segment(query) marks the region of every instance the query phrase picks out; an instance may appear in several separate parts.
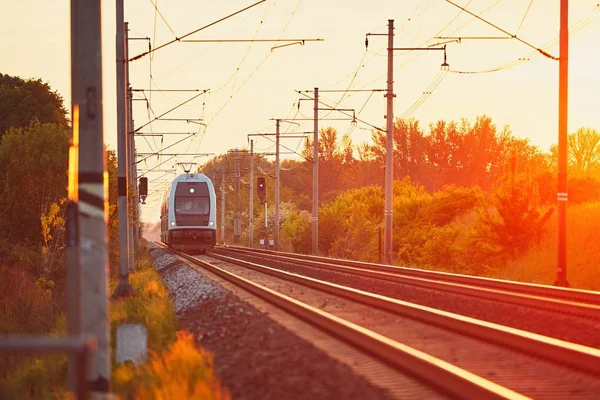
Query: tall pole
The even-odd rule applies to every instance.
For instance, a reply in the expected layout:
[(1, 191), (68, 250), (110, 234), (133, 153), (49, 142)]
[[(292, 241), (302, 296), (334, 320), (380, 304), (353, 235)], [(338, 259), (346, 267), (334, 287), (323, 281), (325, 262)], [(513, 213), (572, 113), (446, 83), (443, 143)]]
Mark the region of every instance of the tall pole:
[(561, 286), (569, 286), (566, 275), (567, 269), (567, 245), (566, 241), (567, 209), (568, 192), (567, 183), (568, 151), (568, 134), (567, 129), (568, 107), (568, 55), (569, 51), (568, 32), (568, 0), (561, 0), (560, 7), (560, 45), (559, 68), (559, 105), (558, 128), (559, 135), (558, 142), (558, 182), (557, 205), (558, 220), (557, 249), (557, 279), (554, 285)]
[(312, 211), (312, 254), (316, 256), (319, 255), (318, 244), (318, 171), (319, 141), (318, 107), (318, 88), (314, 88), (314, 122), (313, 145), (313, 188)]
[(393, 117), (393, 100), (394, 96), (393, 91), (393, 49), (394, 27), (394, 20), (388, 20), (388, 70), (387, 91), (386, 95), (387, 101), (386, 129), (387, 133), (386, 138), (386, 157), (385, 180), (385, 216), (384, 247), (384, 253), (385, 263), (389, 264), (393, 263), (392, 247), (393, 227)]
[(106, 219), (107, 215), (107, 183), (105, 179), (106, 166), (104, 155), (103, 125), (101, 0), (71, 0), (71, 61), (73, 134), (79, 136), (78, 198), (79, 202), (79, 252), (81, 272), (81, 333), (94, 335), (97, 340), (97, 348), (96, 357), (90, 361), (87, 379), (91, 391), (97, 393), (97, 397), (106, 397), (110, 390), (110, 333), (108, 319), (108, 285), (107, 272), (108, 268)]
[(239, 242), (241, 231), (239, 213), (239, 183), (240, 178), (239, 157), (239, 150), (235, 148), (234, 163), (234, 174), (235, 178), (234, 187), (235, 191), (234, 218), (234, 244), (239, 246)]
[(250, 175), (249, 192), (249, 217), (248, 240), (248, 247), (253, 247), (254, 241), (253, 237), (254, 231), (254, 207), (253, 203), (254, 189), (254, 159), (253, 144), (253, 140), (250, 140)]
[(280, 250), (279, 249), (279, 226), (280, 212), (279, 208), (280, 196), (280, 164), (279, 155), (280, 151), (279, 147), (280, 135), (280, 121), (278, 118), (276, 121), (276, 149), (275, 172), (275, 210), (274, 233), (274, 246), (276, 251)]
[[(135, 198), (132, 198), (132, 190), (137, 187), (137, 180), (134, 171), (136, 167), (135, 152), (135, 141), (133, 117), (133, 97), (130, 84), (129, 63), (126, 61), (125, 77), (128, 96), (127, 116), (128, 120), (127, 150), (128, 158), (130, 162), (127, 170), (128, 172), (127, 199), (128, 197), (128, 231), (130, 270), (133, 271), (135, 267), (135, 254), (134, 250), (135, 246), (134, 237), (134, 225), (132, 216), (129, 211), (135, 208)], [(128, 23), (125, 22), (124, 34), (125, 38), (125, 50), (126, 60), (129, 60), (129, 52)]]
[(125, 65), (126, 61), (125, 56), (124, 15), (124, 0), (117, 0), (116, 5), (116, 49), (117, 113), (118, 157), (118, 186), (119, 248), (119, 283), (114, 292), (113, 295), (117, 297), (128, 296), (133, 292), (128, 280), (129, 268), (129, 244), (128, 239), (129, 221), (127, 213), (127, 178), (129, 158), (127, 152), (127, 142), (130, 136), (127, 129), (126, 101), (127, 93), (125, 82)]
[(220, 228), (221, 232), (221, 240), (224, 245), (225, 243), (225, 167), (223, 167), (221, 171), (222, 172), (221, 179), (221, 224)]

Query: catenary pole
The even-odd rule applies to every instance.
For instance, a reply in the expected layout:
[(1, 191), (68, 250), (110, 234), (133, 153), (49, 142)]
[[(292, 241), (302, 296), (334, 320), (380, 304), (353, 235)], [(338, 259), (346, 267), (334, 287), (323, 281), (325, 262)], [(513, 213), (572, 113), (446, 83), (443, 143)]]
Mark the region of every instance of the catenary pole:
[(566, 275), (567, 271), (567, 245), (566, 241), (567, 237), (566, 227), (567, 223), (567, 212), (568, 190), (567, 184), (568, 150), (568, 134), (567, 130), (568, 108), (568, 58), (569, 50), (568, 27), (568, 0), (561, 0), (560, 7), (560, 44), (559, 67), (559, 104), (558, 127), (559, 136), (558, 141), (558, 182), (557, 205), (558, 221), (557, 244), (557, 279), (554, 285), (561, 286), (569, 286)]
[(220, 228), (221, 232), (221, 240), (224, 245), (225, 243), (225, 189), (225, 167), (223, 167), (221, 171), (222, 172), (221, 177), (221, 224)]
[(239, 210), (240, 206), (239, 191), (240, 177), (239, 154), (239, 150), (235, 149), (234, 158), (234, 174), (235, 178), (234, 187), (235, 191), (234, 208), (234, 245), (239, 245), (240, 235), (240, 225)]
[(253, 247), (254, 241), (254, 200), (253, 202), (254, 196), (254, 157), (253, 144), (254, 140), (250, 140), (250, 164), (249, 201), (249, 217), (248, 240), (248, 247)]
[(312, 255), (319, 255), (318, 244), (318, 177), (319, 135), (318, 110), (319, 106), (318, 99), (319, 93), (318, 88), (314, 88), (314, 122), (313, 145), (313, 188), (312, 211)]
[[(132, 196), (133, 190), (137, 185), (136, 178), (134, 174), (135, 164), (135, 156), (134, 147), (135, 141), (133, 116), (133, 94), (130, 83), (129, 62), (127, 62), (125, 71), (126, 84), (128, 96), (127, 117), (128, 124), (127, 147), (127, 153), (129, 162), (128, 171), (127, 197), (128, 201), (128, 224), (129, 260), (130, 258), (129, 267), (132, 272), (135, 268), (135, 254), (134, 249), (135, 245), (134, 238), (134, 219), (131, 211), (135, 206), (135, 196)], [(128, 23), (125, 22), (124, 34), (125, 38), (125, 49), (126, 59), (129, 59), (129, 33)]]
[(117, 297), (127, 296), (133, 293), (131, 286), (129, 284), (129, 243), (128, 239), (129, 223), (127, 204), (127, 175), (129, 167), (129, 158), (127, 152), (127, 142), (129, 139), (129, 135), (127, 131), (127, 117), (126, 108), (127, 92), (125, 82), (126, 55), (125, 50), (124, 19), (124, 0), (116, 0), (116, 80), (117, 88), (116, 92), (118, 149), (118, 214), (119, 220), (118, 224), (119, 244), (119, 283), (114, 291), (113, 295)]
[(279, 230), (280, 208), (280, 145), (280, 119), (276, 119), (276, 149), (275, 172), (275, 200), (274, 233), (274, 246), (276, 251), (280, 250), (279, 249)]
[(96, 398), (106, 398), (110, 390), (110, 333), (108, 320), (107, 239), (106, 219), (107, 195), (106, 167), (104, 155), (102, 85), (101, 0), (71, 0), (71, 61), (73, 134), (78, 132), (79, 142), (78, 194), (79, 204), (79, 250), (81, 273), (81, 332), (97, 337), (97, 353), (88, 366), (88, 386)]
[(388, 61), (387, 84), (387, 91), (386, 95), (387, 101), (386, 128), (386, 157), (385, 180), (385, 212), (384, 216), (385, 220), (384, 239), (384, 253), (385, 263), (389, 264), (393, 263), (392, 249), (393, 227), (393, 117), (393, 100), (394, 96), (393, 91), (393, 49), (394, 27), (394, 20), (388, 20)]

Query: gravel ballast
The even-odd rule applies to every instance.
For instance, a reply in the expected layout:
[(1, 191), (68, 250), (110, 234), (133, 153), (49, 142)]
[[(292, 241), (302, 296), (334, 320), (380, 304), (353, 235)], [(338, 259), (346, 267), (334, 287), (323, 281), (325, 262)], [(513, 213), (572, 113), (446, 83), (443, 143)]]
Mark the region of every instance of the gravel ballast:
[(259, 255), (243, 254), (220, 249), (216, 253), (257, 263), (301, 275), (336, 283), (342, 285), (438, 309), (535, 333), (591, 347), (600, 348), (600, 321), (572, 315), (568, 315), (545, 310), (477, 298), (466, 295), (447, 292), (355, 275), (307, 266), (303, 266), (301, 261), (294, 263), (264, 259)]
[(173, 301), (180, 327), (191, 332), (202, 346), (215, 355), (215, 372), (234, 399), (392, 399), (392, 394), (353, 372), (350, 367), (332, 358), (315, 346), (303, 340), (224, 288), (219, 284), (155, 245), (149, 244), (156, 269), (161, 275)]

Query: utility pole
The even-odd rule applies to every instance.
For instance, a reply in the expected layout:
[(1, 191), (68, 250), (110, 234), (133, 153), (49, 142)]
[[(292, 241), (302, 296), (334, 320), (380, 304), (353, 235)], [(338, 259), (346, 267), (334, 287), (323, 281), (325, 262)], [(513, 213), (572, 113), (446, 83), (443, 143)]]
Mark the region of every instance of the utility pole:
[[(130, 260), (129, 267), (132, 272), (135, 268), (135, 254), (134, 249), (135, 245), (133, 232), (134, 228), (133, 219), (129, 214), (129, 210), (137, 206), (135, 203), (135, 199), (131, 197), (132, 188), (137, 188), (137, 178), (134, 174), (134, 170), (137, 166), (135, 158), (135, 141), (133, 117), (133, 96), (130, 84), (129, 66), (129, 62), (126, 62), (125, 74), (128, 99), (127, 115), (128, 121), (127, 150), (127, 156), (130, 163), (127, 168), (128, 174), (127, 196), (128, 202), (128, 242), (129, 258)], [(124, 34), (125, 38), (125, 48), (126, 60), (129, 60), (129, 35), (128, 22), (125, 22)]]
[(110, 390), (110, 332), (108, 318), (108, 287), (107, 272), (108, 268), (106, 219), (105, 176), (106, 168), (104, 154), (103, 125), (101, 0), (71, 0), (71, 63), (73, 136), (79, 136), (78, 198), (79, 202), (79, 251), (81, 274), (81, 333), (95, 335), (98, 345), (95, 359), (89, 365), (87, 380), (90, 390), (96, 393), (95, 397), (107, 397)]
[(221, 232), (221, 239), (223, 244), (225, 244), (225, 167), (223, 167), (221, 171), (222, 172), (221, 177), (221, 224), (220, 228)]
[(240, 179), (239, 156), (239, 150), (236, 149), (234, 154), (234, 172), (235, 180), (234, 184), (235, 194), (235, 202), (234, 217), (233, 221), (234, 225), (234, 245), (239, 245), (241, 230), (239, 214), (239, 184)]
[(384, 253), (385, 264), (393, 264), (392, 248), (393, 228), (393, 134), (393, 100), (394, 96), (393, 89), (393, 49), (394, 27), (394, 20), (390, 19), (388, 22), (388, 68), (387, 91), (386, 95), (387, 101), (386, 128), (386, 157), (385, 180), (385, 206)]
[(254, 203), (253, 199), (254, 193), (254, 159), (253, 144), (254, 140), (250, 140), (250, 166), (249, 199), (249, 217), (248, 240), (248, 247), (252, 248), (254, 243), (253, 239), (254, 227)]
[(129, 222), (127, 204), (127, 175), (129, 167), (129, 158), (127, 152), (127, 143), (129, 137), (126, 108), (126, 104), (127, 92), (125, 84), (126, 55), (125, 50), (124, 21), (124, 0), (117, 0), (116, 5), (116, 43), (117, 117), (118, 151), (118, 205), (119, 227), (119, 283), (112, 296), (119, 297), (128, 296), (134, 293), (129, 283), (129, 245), (128, 238)]
[(313, 255), (317, 256), (319, 255), (318, 242), (318, 176), (319, 136), (318, 112), (319, 108), (318, 101), (319, 89), (315, 87), (314, 90), (314, 124), (313, 147), (313, 188), (312, 211), (312, 251)]
[(566, 274), (567, 270), (567, 245), (566, 241), (567, 237), (566, 227), (567, 223), (567, 208), (568, 194), (567, 179), (568, 157), (568, 134), (567, 130), (568, 108), (568, 58), (569, 50), (568, 27), (568, 0), (561, 0), (560, 7), (560, 44), (559, 67), (559, 105), (558, 128), (559, 135), (558, 142), (558, 182), (557, 205), (558, 222), (557, 247), (557, 279), (554, 285), (568, 287), (569, 285)]
[(280, 204), (280, 162), (279, 158), (280, 154), (279, 144), (280, 140), (280, 119), (276, 119), (276, 149), (275, 172), (275, 211), (274, 234), (274, 242), (275, 250), (279, 252), (279, 224), (280, 212), (279, 208)]

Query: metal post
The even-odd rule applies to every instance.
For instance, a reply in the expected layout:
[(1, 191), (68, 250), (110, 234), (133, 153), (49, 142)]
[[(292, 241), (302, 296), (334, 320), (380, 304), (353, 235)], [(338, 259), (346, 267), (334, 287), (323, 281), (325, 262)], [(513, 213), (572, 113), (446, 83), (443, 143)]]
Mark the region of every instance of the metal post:
[(119, 283), (115, 289), (113, 296), (120, 297), (132, 295), (133, 291), (129, 283), (129, 269), (130, 269), (128, 232), (129, 230), (129, 222), (127, 204), (127, 175), (129, 167), (129, 158), (127, 152), (127, 142), (131, 136), (128, 131), (126, 102), (127, 94), (125, 83), (126, 68), (124, 26), (124, 0), (117, 0), (116, 5), (116, 48), (117, 114), (118, 158), (118, 215), (119, 219), (118, 223), (119, 245)]
[[(66, 258), (67, 278), (67, 324), (68, 334), (73, 337), (81, 335), (81, 306), (80, 302), (81, 290), (81, 278), (79, 262), (79, 234), (78, 211), (78, 205), (75, 198), (68, 201), (66, 208), (66, 249), (65, 254)], [(69, 353), (68, 370), (68, 390), (72, 393), (76, 393), (77, 383), (77, 359), (75, 353)]]
[[(135, 200), (131, 194), (132, 190), (137, 187), (137, 180), (134, 171), (136, 167), (135, 160), (135, 141), (133, 117), (133, 97), (130, 84), (129, 63), (125, 62), (125, 82), (128, 94), (128, 104), (127, 111), (128, 131), (133, 134), (127, 136), (127, 156), (130, 163), (127, 170), (128, 176), (127, 194), (128, 202), (128, 233), (129, 267), (132, 272), (135, 268), (135, 254), (134, 250), (135, 246), (134, 237), (133, 233), (134, 229), (133, 215), (130, 215), (130, 210), (136, 207)], [(128, 22), (124, 22), (124, 27), (125, 59), (129, 60), (128, 31)]]
[(234, 159), (234, 172), (235, 180), (234, 185), (235, 193), (234, 216), (233, 220), (234, 236), (234, 245), (239, 245), (239, 241), (241, 232), (239, 213), (239, 183), (240, 178), (239, 157), (239, 151), (235, 148)]
[(386, 157), (385, 180), (385, 212), (384, 251), (385, 263), (389, 264), (393, 263), (392, 249), (393, 227), (393, 152), (394, 148), (393, 135), (393, 100), (394, 96), (393, 91), (393, 49), (394, 27), (394, 20), (388, 20), (388, 70), (387, 91), (386, 95), (387, 101), (386, 129), (387, 133), (386, 140)]
[(275, 172), (275, 211), (274, 234), (274, 246), (276, 251), (280, 250), (279, 249), (279, 226), (280, 212), (279, 208), (280, 196), (280, 168), (279, 151), (280, 153), (279, 144), (280, 138), (279, 134), (280, 130), (280, 121), (278, 118), (276, 121), (276, 149)]
[(314, 88), (314, 122), (313, 145), (313, 188), (312, 211), (312, 255), (319, 256), (318, 241), (318, 172), (319, 142), (318, 105), (318, 88)]
[(268, 205), (266, 200), (264, 203), (264, 229), (265, 235), (264, 233), (265, 248), (269, 249), (269, 244), (268, 225)]
[(560, 45), (559, 68), (559, 105), (558, 128), (559, 135), (558, 142), (558, 182), (557, 205), (558, 223), (557, 246), (557, 279), (554, 285), (568, 287), (569, 285), (566, 275), (567, 269), (567, 245), (566, 241), (567, 237), (566, 227), (567, 223), (567, 206), (568, 194), (567, 189), (568, 147), (568, 134), (567, 130), (568, 108), (568, 54), (569, 50), (568, 33), (568, 0), (561, 0), (560, 7)]
[(98, 343), (98, 350), (94, 361), (90, 362), (87, 378), (91, 390), (97, 393), (97, 397), (106, 397), (110, 390), (110, 332), (108, 320), (108, 287), (107, 272), (108, 268), (106, 216), (107, 202), (107, 183), (105, 179), (106, 167), (104, 153), (103, 126), (101, 0), (71, 0), (71, 63), (73, 132), (79, 132), (79, 165), (78, 176), (79, 226), (80, 232), (79, 249), (81, 272), (81, 298), (82, 332), (96, 336)]
[(248, 239), (248, 247), (253, 247), (254, 241), (253, 237), (254, 229), (254, 204), (253, 200), (254, 192), (254, 159), (253, 144), (253, 140), (250, 140), (250, 165), (249, 202), (249, 216)]
[(222, 171), (221, 184), (221, 228), (220, 226), (221, 232), (221, 240), (224, 245), (225, 243), (225, 167), (223, 167), (221, 173)]
[(382, 261), (382, 245), (381, 247), (382, 237), (381, 226), (379, 226), (378, 229), (378, 261), (381, 265)]
[[(133, 220), (131, 211), (135, 200), (132, 194), (133, 188), (138, 184), (134, 178), (133, 172), (135, 165), (135, 155), (134, 157), (132, 142), (133, 144), (135, 135), (131, 134), (127, 140), (127, 147), (128, 159), (131, 160), (127, 173), (128, 184), (127, 185), (128, 229), (127, 233), (129, 246), (128, 244), (129, 260), (130, 258), (129, 267), (132, 272), (135, 268), (134, 245), (133, 232)], [(128, 87), (128, 122), (129, 130), (133, 133), (133, 119), (132, 115), (133, 105), (133, 97), (131, 87)]]

